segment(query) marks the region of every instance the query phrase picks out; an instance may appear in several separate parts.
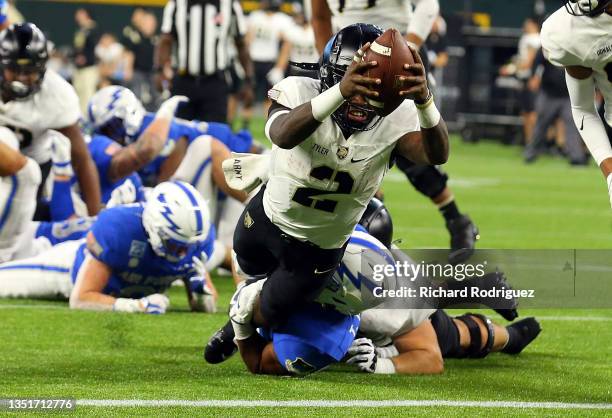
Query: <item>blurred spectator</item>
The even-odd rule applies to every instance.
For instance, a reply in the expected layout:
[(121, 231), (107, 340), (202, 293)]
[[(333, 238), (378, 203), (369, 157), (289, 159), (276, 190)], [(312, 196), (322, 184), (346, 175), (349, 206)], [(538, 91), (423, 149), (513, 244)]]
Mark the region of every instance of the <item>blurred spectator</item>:
[[(281, 0), (265, 0), (261, 2), (262, 10), (255, 11), (250, 14), (248, 20), (247, 44), (249, 48), (249, 52), (254, 65), (255, 75), (255, 97), (257, 101), (264, 100), (266, 108), (269, 104), (267, 93), (270, 87), (284, 78), (284, 72), (288, 61), (289, 45), (285, 40), (286, 33), (293, 24), (291, 18), (280, 10)], [(249, 120), (252, 116), (252, 107), (245, 108), (245, 118)]]
[(531, 91), (537, 92), (535, 110), (538, 116), (532, 138), (526, 146), (524, 154), (525, 162), (530, 163), (536, 160), (545, 144), (548, 130), (560, 117), (563, 122), (565, 135), (564, 149), (571, 165), (584, 165), (588, 162), (579, 134), (573, 120), (569, 96), (565, 82), (565, 74), (563, 69), (555, 66), (545, 59), (542, 50), (537, 53), (534, 63), (534, 74), (528, 83)]
[(440, 16), (434, 21), (432, 28), (426, 43), (429, 61), (434, 69), (441, 69), (447, 66), (449, 60), (449, 56), (447, 51), (446, 28), (446, 21)]
[(7, 0), (0, 0), (0, 30), (4, 29), (10, 25), (10, 20), (8, 15), (9, 13), (9, 4)]
[(523, 86), (520, 97), (521, 115), (523, 119), (524, 137), (526, 141), (532, 137), (533, 131), (536, 121), (537, 115), (535, 111), (535, 93), (528, 88), (527, 82), (531, 76), (531, 71), (534, 61), (536, 55), (541, 46), (539, 32), (540, 28), (538, 22), (532, 18), (527, 18), (523, 25), (523, 34), (519, 40), (517, 56), (513, 60), (513, 62), (504, 66), (500, 70), (501, 76), (514, 76), (522, 82)]
[(125, 71), (124, 52), (124, 47), (119, 43), (114, 35), (110, 33), (104, 33), (101, 37), (95, 49), (95, 54), (98, 60), (99, 76), (98, 89), (111, 85), (119, 84), (123, 84)]
[[(317, 63), (319, 59), (319, 55), (316, 49), (314, 33), (312, 27), (306, 18), (302, 7), (300, 3), (293, 3), (293, 9), (294, 13), (293, 18), (295, 24), (290, 26), (286, 32), (286, 40), (288, 43), (290, 52), (289, 57), (289, 61), (297, 63)], [(305, 75), (303, 71), (294, 66), (290, 66), (287, 75), (292, 75), (301, 76)]]
[(134, 10), (131, 20), (131, 24), (124, 28), (122, 34), (121, 42), (125, 48), (126, 57), (125, 80), (130, 88), (141, 101), (147, 110), (152, 111), (156, 108), (156, 102), (157, 95), (153, 85), (153, 63), (155, 47), (157, 40), (156, 32), (157, 28), (157, 20), (154, 14), (140, 7)]
[(79, 98), (82, 112), (85, 112), (89, 98), (95, 93), (97, 87), (99, 76), (98, 70), (96, 63), (95, 49), (99, 39), (96, 23), (88, 10), (84, 8), (79, 8), (75, 13), (75, 18), (78, 28), (75, 34), (73, 43), (75, 56), (74, 61), (77, 69), (74, 74), (73, 80), (73, 84)]
[(47, 68), (57, 72), (61, 77), (70, 82), (72, 81), (74, 70), (74, 65), (70, 59), (71, 51), (70, 46), (55, 48), (52, 42), (48, 41), (50, 52), (49, 59), (47, 63)]

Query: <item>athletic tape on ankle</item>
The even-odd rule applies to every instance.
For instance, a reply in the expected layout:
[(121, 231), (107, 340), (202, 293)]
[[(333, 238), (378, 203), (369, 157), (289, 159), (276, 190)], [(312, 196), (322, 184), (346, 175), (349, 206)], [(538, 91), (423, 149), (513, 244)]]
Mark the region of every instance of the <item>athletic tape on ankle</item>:
[(426, 129), (435, 127), (439, 124), (441, 117), (440, 113), (437, 108), (433, 99), (432, 95), (429, 100), (425, 104), (421, 105), (416, 104), (417, 112), (421, 128), (426, 128)]
[(323, 92), (311, 100), (312, 114), (315, 120), (322, 122), (341, 106), (345, 100), (341, 93), (339, 84), (337, 84)]

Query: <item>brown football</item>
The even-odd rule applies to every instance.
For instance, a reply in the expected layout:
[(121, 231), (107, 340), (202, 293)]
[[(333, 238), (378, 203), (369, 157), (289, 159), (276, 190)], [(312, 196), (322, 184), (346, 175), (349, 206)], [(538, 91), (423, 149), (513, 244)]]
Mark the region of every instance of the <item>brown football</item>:
[(372, 106), (376, 108), (378, 113), (384, 116), (388, 115), (401, 105), (404, 99), (398, 95), (402, 85), (399, 80), (400, 75), (411, 75), (403, 68), (404, 64), (414, 64), (415, 62), (411, 51), (406, 41), (398, 30), (394, 29), (388, 29), (371, 44), (364, 57), (365, 61), (377, 61), (378, 65), (368, 71), (366, 75), (369, 77), (381, 79), (381, 84), (373, 88), (380, 93), (379, 100), (368, 99), (368, 103)]

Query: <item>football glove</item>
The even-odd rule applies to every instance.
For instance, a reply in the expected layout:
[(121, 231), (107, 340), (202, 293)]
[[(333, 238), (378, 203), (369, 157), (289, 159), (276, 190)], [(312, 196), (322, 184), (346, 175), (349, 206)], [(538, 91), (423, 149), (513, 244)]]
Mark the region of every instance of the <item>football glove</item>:
[(195, 310), (210, 313), (217, 313), (217, 307), (214, 294), (205, 277), (194, 276), (189, 279), (189, 283), (190, 289), (195, 300)]
[(131, 179), (127, 179), (123, 184), (116, 188), (112, 191), (111, 196), (106, 205), (107, 208), (111, 208), (117, 206), (136, 202), (136, 188)]
[(254, 306), (256, 300), (264, 284), (265, 280), (260, 280), (253, 283), (242, 282), (233, 296), (230, 303), (230, 317), (235, 333), (235, 340), (243, 340), (248, 338), (256, 331), (252, 321)]
[(179, 95), (173, 96), (163, 102), (156, 113), (155, 118), (162, 118), (170, 120), (173, 118), (177, 109), (181, 103), (185, 103), (189, 101), (188, 97)]
[(56, 177), (72, 177), (74, 174), (71, 163), (71, 143), (69, 139), (59, 132), (50, 129), (47, 133), (51, 138), (51, 148), (52, 154), (53, 172)]
[(142, 307), (142, 312), (149, 314), (164, 314), (169, 306), (170, 302), (168, 297), (162, 294), (154, 294), (141, 298), (139, 301)]
[(345, 362), (356, 365), (359, 370), (363, 372), (375, 373), (378, 357), (376, 352), (376, 348), (370, 339), (366, 338), (360, 338), (354, 340), (348, 351), (350, 358)]

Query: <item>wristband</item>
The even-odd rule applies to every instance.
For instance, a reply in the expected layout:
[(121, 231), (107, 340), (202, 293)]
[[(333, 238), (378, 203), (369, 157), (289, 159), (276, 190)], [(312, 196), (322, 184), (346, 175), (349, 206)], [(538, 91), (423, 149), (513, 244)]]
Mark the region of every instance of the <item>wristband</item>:
[(440, 121), (441, 117), (440, 113), (437, 108), (433, 100), (433, 95), (430, 94), (429, 99), (422, 105), (415, 102), (415, 103), (420, 124), (421, 127), (427, 129), (432, 128), (438, 125)]
[(311, 100), (311, 104), (312, 114), (315, 120), (322, 122), (328, 117), (330, 116), (344, 103), (345, 99), (342, 95), (339, 84), (337, 84), (323, 92)]
[(381, 347), (376, 347), (376, 352), (379, 359), (381, 358), (388, 359), (389, 359), (398, 355), (399, 355), (399, 351), (397, 349), (394, 345), (389, 345), (391, 346)]
[(387, 358), (378, 358), (376, 364), (375, 370), (374, 373), (377, 374), (394, 374), (396, 373), (395, 366), (392, 360)]
[(117, 298), (113, 306), (113, 311), (133, 313), (139, 312), (143, 312), (143, 308), (139, 300), (127, 298)]

